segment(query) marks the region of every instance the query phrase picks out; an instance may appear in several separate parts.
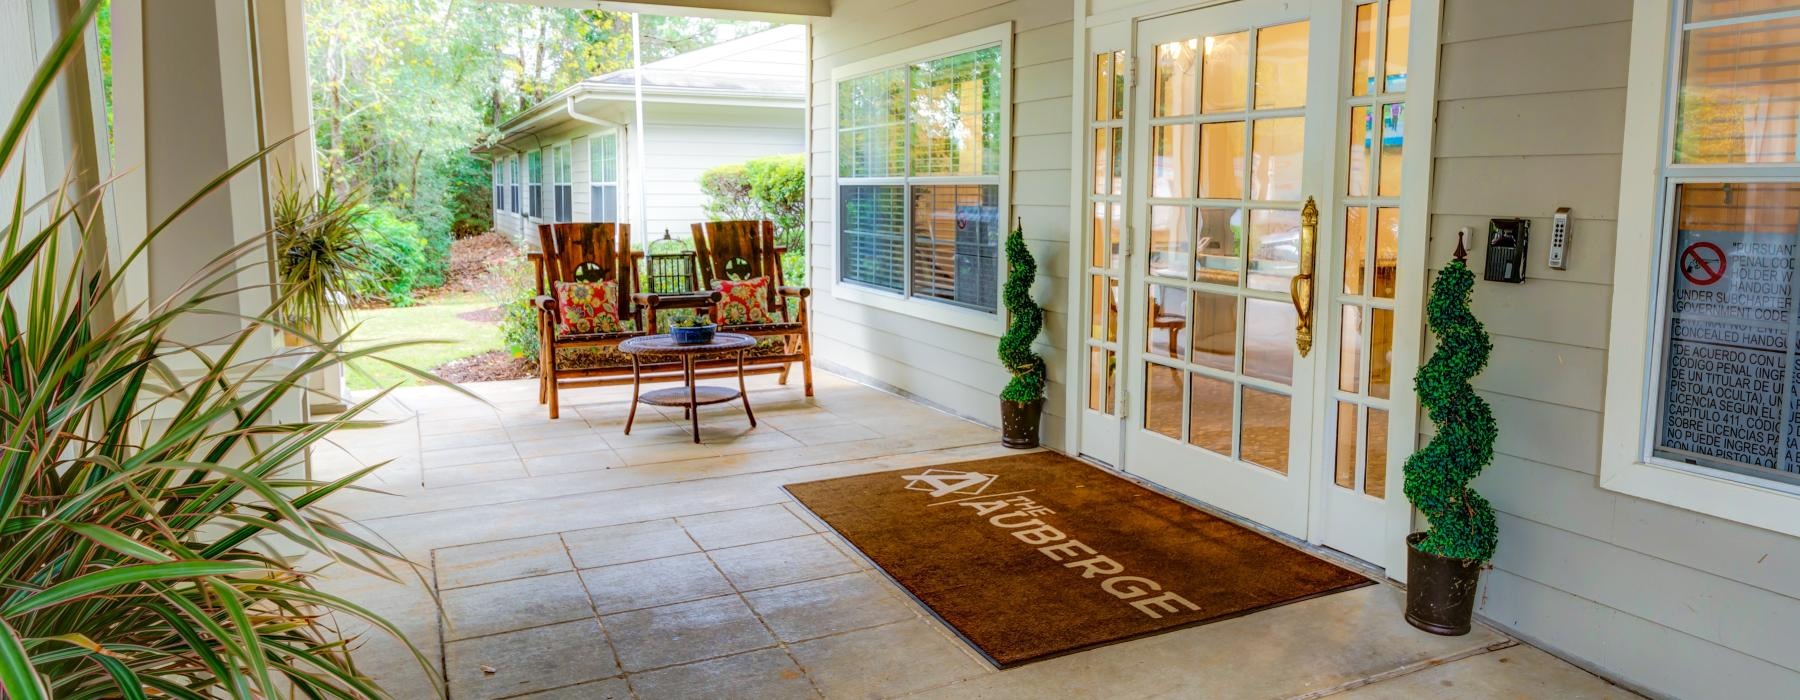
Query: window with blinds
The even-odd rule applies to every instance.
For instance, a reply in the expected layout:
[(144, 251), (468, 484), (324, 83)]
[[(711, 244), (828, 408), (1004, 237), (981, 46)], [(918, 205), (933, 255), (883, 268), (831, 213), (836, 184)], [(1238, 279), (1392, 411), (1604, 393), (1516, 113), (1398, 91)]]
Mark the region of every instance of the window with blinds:
[(1663, 165), (1664, 233), (1662, 295), (1655, 421), (1650, 440), (1653, 458), (1800, 485), (1800, 314), (1792, 284), (1800, 233), (1800, 55), (1800, 0), (1687, 0), (1677, 18), (1677, 84), (1668, 109), (1674, 122)]
[(504, 162), (500, 161), (495, 161), (492, 166), (491, 179), (493, 194), (493, 201), (492, 206), (495, 211), (505, 210)]
[(543, 178), (543, 150), (536, 150), (528, 153), (526, 160), (527, 190), (527, 213), (532, 218), (542, 218), (543, 210), (542, 188)]
[(618, 222), (618, 207), (619, 137), (616, 131), (598, 135), (589, 139), (590, 161), (590, 219), (596, 222)]
[(1002, 128), (1002, 55), (998, 45), (880, 70), (837, 83), (837, 153), (839, 208), (839, 277), (843, 281), (907, 296), (993, 313), (997, 307), (1001, 230), (999, 193)]
[(553, 147), (552, 154), (552, 196), (554, 201), (553, 210), (554, 220), (558, 222), (572, 222), (572, 175), (571, 148), (567, 143)]
[(510, 167), (509, 188), (509, 211), (515, 214), (519, 214), (521, 210), (520, 183), (521, 182), (520, 161), (517, 155), (509, 158)]

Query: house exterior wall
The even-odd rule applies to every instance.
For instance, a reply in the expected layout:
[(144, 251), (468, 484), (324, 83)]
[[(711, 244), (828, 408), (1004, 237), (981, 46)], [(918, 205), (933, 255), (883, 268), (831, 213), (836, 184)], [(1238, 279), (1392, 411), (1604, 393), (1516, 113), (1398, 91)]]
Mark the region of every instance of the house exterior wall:
[(1070, 140), (1073, 4), (1057, 1), (935, 0), (895, 3), (878, 0), (839, 0), (830, 16), (813, 24), (810, 189), (811, 274), (814, 354), (821, 362), (880, 382), (989, 424), (999, 424), (999, 393), (1010, 377), (995, 357), (998, 336), (933, 321), (928, 314), (898, 313), (834, 296), (837, 199), (834, 187), (834, 67), (1011, 21), (1013, 37), (1010, 131), (1012, 157), (1009, 170), (1011, 211), (1000, 214), (1007, 223), (1022, 219), (1027, 242), (1037, 260), (1039, 281), (1032, 294), (1046, 309), (1046, 325), (1036, 347), (1048, 362), (1050, 379), (1042, 439), (1051, 447), (1064, 446), (1064, 343), (1070, 315), (1066, 302), (1070, 212), (1067, 205), (1072, 167)]
[[(690, 224), (708, 219), (698, 179), (707, 169), (767, 155), (802, 153), (806, 149), (802, 110), (792, 108), (675, 104), (646, 104), (644, 142), (646, 231), (636, 233), (639, 241), (667, 230), (679, 238), (688, 235)], [(576, 220), (591, 220), (589, 138), (612, 129), (597, 125), (572, 122), (545, 134), (536, 144), (545, 152), (545, 218), (536, 219), (499, 210), (494, 211), (496, 229), (526, 243), (535, 243), (535, 225), (551, 218), (549, 150), (558, 145), (571, 146), (573, 215)], [(634, 171), (628, 167), (637, 143), (627, 119), (619, 120), (627, 127), (619, 131), (623, 188), (619, 211), (622, 215), (638, 206), (635, 194), (628, 194)]]
[[(1800, 697), (1800, 647), (1791, 643), (1800, 624), (1800, 540), (1601, 489), (1597, 481), (1615, 246), (1658, 245), (1656, 231), (1616, 231), (1632, 0), (1445, 0), (1443, 17), (1431, 218), (1433, 267), (1449, 259), (1461, 226), (1483, 233), (1489, 217), (1528, 216), (1543, 233), (1557, 207), (1571, 207), (1574, 219), (1567, 271), (1545, 266), (1546, 245), (1535, 246), (1529, 281), (1521, 285), (1477, 282), (1474, 306), (1494, 340), (1493, 361), (1476, 382), (1500, 421), (1496, 460), (1475, 484), (1500, 512), (1500, 546), (1480, 598), (1479, 614), (1621, 681), (1659, 693), (1688, 698)], [(1483, 260), (1479, 245), (1470, 262)]]

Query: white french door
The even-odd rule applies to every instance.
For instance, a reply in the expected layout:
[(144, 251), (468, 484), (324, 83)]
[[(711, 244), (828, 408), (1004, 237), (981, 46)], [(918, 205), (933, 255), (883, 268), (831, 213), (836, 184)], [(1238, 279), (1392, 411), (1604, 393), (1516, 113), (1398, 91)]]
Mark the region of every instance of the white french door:
[(1139, 22), (1134, 54), (1142, 61), (1130, 119), (1132, 153), (1126, 210), (1132, 237), (1124, 267), (1123, 377), (1130, 401), (1124, 441), (1125, 470), (1296, 537), (1309, 538), (1310, 500), (1321, 462), (1314, 418), (1326, 397), (1315, 377), (1322, 352), (1302, 347), (1320, 324), (1318, 251), (1334, 251), (1336, 221), (1307, 208), (1311, 198), (1333, 208), (1342, 0), (1244, 0)]

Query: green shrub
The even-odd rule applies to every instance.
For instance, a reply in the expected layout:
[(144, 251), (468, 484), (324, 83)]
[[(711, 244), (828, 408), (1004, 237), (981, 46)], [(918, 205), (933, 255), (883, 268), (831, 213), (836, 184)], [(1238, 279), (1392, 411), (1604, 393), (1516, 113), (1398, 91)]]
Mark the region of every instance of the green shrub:
[[(806, 204), (805, 200), (806, 182), (805, 158), (800, 154), (759, 157), (743, 163), (714, 167), (701, 175), (701, 190), (707, 197), (705, 212), (712, 219), (767, 219), (776, 223), (778, 244), (788, 247), (789, 254), (804, 259)], [(804, 285), (806, 281), (805, 264), (791, 265), (783, 261), (787, 284)]]
[(429, 243), (421, 233), (418, 224), (401, 219), (385, 207), (370, 207), (356, 219), (368, 258), (368, 274), (362, 277), (356, 287), (356, 294), (361, 299), (383, 301), (396, 306), (409, 306), (414, 302), (413, 291), (421, 286), (421, 281), (429, 264)]
[(537, 311), (534, 307), (533, 300), (537, 294), (535, 282), (532, 278), (534, 268), (526, 261), (521, 259), (510, 262), (501, 272), (505, 283), (495, 294), (494, 300), (502, 313), (499, 324), (504, 347), (512, 356), (535, 360), (540, 355), (540, 342)]

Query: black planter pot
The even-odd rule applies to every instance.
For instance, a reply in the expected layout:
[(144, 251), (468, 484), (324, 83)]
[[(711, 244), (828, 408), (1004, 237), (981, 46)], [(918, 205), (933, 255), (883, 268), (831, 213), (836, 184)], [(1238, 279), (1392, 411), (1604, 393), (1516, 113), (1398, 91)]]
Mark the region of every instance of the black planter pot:
[(1406, 621), (1415, 627), (1433, 634), (1448, 636), (1461, 636), (1470, 631), (1480, 572), (1483, 566), (1482, 561), (1444, 557), (1417, 550), (1418, 543), (1423, 540), (1425, 532), (1408, 535), (1408, 567)]
[(1040, 439), (1040, 426), (1044, 399), (1040, 398), (1029, 402), (1001, 401), (1002, 442), (1005, 447), (1017, 449), (1026, 449), (1038, 447)]

